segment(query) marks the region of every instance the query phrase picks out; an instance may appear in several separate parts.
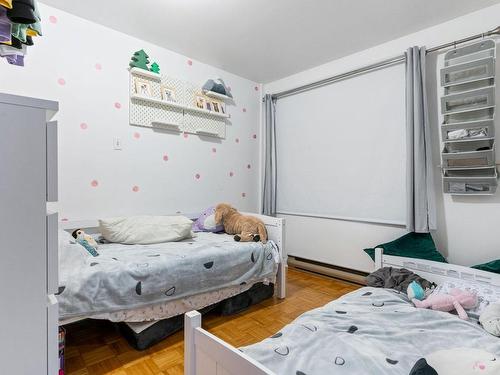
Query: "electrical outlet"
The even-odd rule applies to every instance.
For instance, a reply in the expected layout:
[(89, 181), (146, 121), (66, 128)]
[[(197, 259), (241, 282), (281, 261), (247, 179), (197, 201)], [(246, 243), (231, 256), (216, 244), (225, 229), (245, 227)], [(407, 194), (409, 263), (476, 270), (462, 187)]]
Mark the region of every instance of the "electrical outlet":
[(120, 138), (118, 137), (114, 137), (113, 140), (113, 149), (116, 150), (122, 150), (122, 143)]

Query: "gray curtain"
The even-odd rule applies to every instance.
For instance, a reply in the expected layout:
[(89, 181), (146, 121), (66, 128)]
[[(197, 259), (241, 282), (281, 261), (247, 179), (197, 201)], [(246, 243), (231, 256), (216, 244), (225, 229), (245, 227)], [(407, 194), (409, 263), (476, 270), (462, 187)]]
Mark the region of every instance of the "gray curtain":
[(430, 126), (428, 116), (428, 108), (425, 79), (426, 51), (425, 47), (411, 47), (406, 53), (406, 129), (407, 151), (407, 230), (414, 232), (425, 233), (436, 229), (436, 213), (432, 163)]
[(275, 216), (276, 214), (276, 192), (277, 178), (276, 155), (276, 100), (269, 94), (267, 94), (264, 99), (264, 113), (265, 119), (264, 140), (265, 144), (264, 153), (264, 175), (262, 201), (262, 213), (266, 215)]

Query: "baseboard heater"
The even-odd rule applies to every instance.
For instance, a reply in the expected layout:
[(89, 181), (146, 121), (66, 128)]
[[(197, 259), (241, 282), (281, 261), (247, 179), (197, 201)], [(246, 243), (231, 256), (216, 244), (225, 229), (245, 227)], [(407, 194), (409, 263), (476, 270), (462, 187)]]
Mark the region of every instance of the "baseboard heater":
[(365, 277), (369, 274), (368, 273), (343, 267), (333, 265), (290, 255), (288, 257), (288, 265), (295, 268), (328, 276), (363, 285), (366, 285)]

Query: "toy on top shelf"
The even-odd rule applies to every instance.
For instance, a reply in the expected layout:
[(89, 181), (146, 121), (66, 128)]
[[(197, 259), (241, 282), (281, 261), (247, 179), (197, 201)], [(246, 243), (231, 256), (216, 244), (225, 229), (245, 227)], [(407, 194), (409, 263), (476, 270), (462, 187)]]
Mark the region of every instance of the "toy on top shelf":
[(219, 78), (215, 80), (210, 79), (203, 85), (202, 89), (205, 94), (210, 96), (211, 93), (213, 97), (214, 96), (220, 98), (229, 99), (233, 99), (232, 95), (222, 79), (220, 78)]
[(153, 62), (150, 68), (150, 70), (151, 72), (159, 74), (160, 72), (160, 66), (155, 62)]
[(143, 69), (148, 71), (150, 70), (148, 66), (149, 62), (149, 57), (145, 51), (141, 49), (140, 51), (136, 51), (130, 61), (129, 66), (132, 68), (138, 68)]

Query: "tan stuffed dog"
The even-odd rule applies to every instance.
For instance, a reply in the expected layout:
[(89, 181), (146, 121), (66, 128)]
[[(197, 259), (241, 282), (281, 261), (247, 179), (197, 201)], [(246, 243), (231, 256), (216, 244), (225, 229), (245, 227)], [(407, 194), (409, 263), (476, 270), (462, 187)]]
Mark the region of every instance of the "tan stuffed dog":
[(267, 232), (264, 223), (259, 219), (255, 217), (241, 214), (234, 208), (228, 204), (224, 203), (216, 205), (215, 216), (215, 220), (216, 224), (222, 224), (226, 233), (235, 235), (234, 237), (235, 241), (249, 242), (252, 241), (259, 242), (257, 241), (267, 242)]

